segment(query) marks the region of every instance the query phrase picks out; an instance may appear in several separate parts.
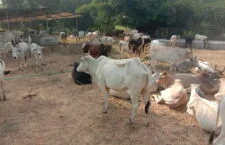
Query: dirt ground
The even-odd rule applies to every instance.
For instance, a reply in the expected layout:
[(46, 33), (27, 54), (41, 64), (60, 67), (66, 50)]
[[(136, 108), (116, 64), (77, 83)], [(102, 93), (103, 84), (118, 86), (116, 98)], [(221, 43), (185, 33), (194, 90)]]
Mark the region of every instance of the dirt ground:
[[(14, 71), (6, 77), (11, 79), (5, 81), (5, 88), (8, 100), (5, 102), (0, 102), (0, 145), (206, 145), (209, 135), (199, 127), (195, 120), (185, 112), (185, 107), (172, 110), (163, 105), (159, 105), (152, 101), (150, 127), (145, 127), (144, 123), (145, 119), (143, 102), (141, 101), (137, 117), (133, 125), (127, 124), (130, 113), (130, 102), (126, 100), (110, 97), (109, 114), (102, 114), (103, 102), (103, 96), (99, 90), (95, 85), (79, 86), (74, 84), (70, 75), (70, 70), (72, 70), (71, 64), (75, 61), (79, 61), (82, 55), (81, 50), (79, 45), (69, 45), (64, 47), (60, 46), (45, 48), (44, 64), (45, 62), (44, 71), (35, 72), (31, 67), (27, 67), (24, 72), (18, 71)], [(225, 51), (214, 51), (198, 50), (194, 52), (199, 58), (221, 66), (225, 61)], [(16, 63), (13, 59), (6, 61), (7, 67), (12, 69), (16, 68)], [(44, 75), (30, 77), (30, 75), (40, 73)], [(50, 75), (55, 72), (66, 72), (58, 74)], [(114, 53), (114, 57), (119, 57), (118, 53)]]

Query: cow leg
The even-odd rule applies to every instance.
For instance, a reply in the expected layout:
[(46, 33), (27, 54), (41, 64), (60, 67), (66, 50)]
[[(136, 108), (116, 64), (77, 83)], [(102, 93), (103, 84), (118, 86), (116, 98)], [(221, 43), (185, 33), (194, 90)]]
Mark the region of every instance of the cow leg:
[(108, 103), (109, 105), (108, 100), (109, 95), (108, 91), (105, 91), (104, 94), (104, 109), (103, 113), (107, 113), (108, 109)]
[(139, 94), (137, 91), (138, 90), (128, 90), (128, 92), (131, 98), (132, 106), (131, 115), (129, 121), (130, 124), (132, 124), (137, 113), (138, 108), (139, 104), (139, 98), (138, 100), (140, 92)]
[(109, 94), (109, 90), (106, 89), (108, 88), (105, 88), (104, 82), (103, 85), (99, 85), (101, 91), (103, 92), (104, 96), (104, 106), (103, 113), (107, 113), (108, 109), (108, 100)]
[(6, 97), (3, 85), (3, 80), (1, 80), (0, 83), (1, 88), (2, 92), (2, 97), (4, 98), (2, 98), (4, 102), (6, 99)]
[(158, 95), (154, 97), (156, 102), (156, 103), (161, 104), (159, 103), (163, 103), (163, 100), (161, 96)]
[(157, 62), (155, 61), (157, 60), (152, 60), (151, 63), (152, 67), (154, 72), (156, 72), (156, 67), (155, 66)]
[(132, 109), (131, 116), (129, 120), (129, 124), (130, 122), (132, 124), (137, 113), (138, 108), (139, 104), (138, 100), (138, 96), (134, 95), (131, 95)]
[(149, 124), (149, 119), (150, 121), (149, 116), (149, 108), (151, 105), (150, 99), (149, 98), (149, 94), (151, 94), (147, 91), (144, 91), (143, 95), (141, 96), (143, 96), (143, 100), (145, 105), (145, 109), (146, 119), (146, 126), (150, 125)]

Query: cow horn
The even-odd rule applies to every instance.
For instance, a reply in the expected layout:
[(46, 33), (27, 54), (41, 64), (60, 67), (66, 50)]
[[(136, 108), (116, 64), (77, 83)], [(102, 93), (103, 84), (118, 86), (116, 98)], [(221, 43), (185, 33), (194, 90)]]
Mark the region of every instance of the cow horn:
[(160, 76), (167, 75), (169, 73), (167, 72), (162, 72), (164, 73), (160, 73)]
[(225, 69), (225, 65), (223, 69), (221, 72), (222, 73), (224, 73)]
[(217, 70), (217, 65), (215, 65), (214, 69)]

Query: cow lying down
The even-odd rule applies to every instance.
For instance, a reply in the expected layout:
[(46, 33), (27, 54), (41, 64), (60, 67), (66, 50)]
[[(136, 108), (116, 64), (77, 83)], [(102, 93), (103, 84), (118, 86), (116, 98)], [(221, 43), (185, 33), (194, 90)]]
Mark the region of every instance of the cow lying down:
[[(92, 78), (90, 74), (83, 72), (78, 72), (77, 69), (78, 65), (79, 67), (79, 63), (75, 62), (74, 65), (72, 72), (72, 77), (75, 84), (79, 85), (83, 85), (92, 84)], [(109, 93), (111, 96), (120, 97), (118, 98), (128, 99), (130, 98), (129, 94), (125, 91), (123, 91), (121, 92), (110, 89)]]
[(79, 63), (75, 62), (74, 65), (72, 72), (72, 77), (75, 84), (80, 85), (91, 84), (92, 82), (92, 80), (91, 75), (84, 72), (77, 72), (77, 68), (79, 65)]
[(187, 103), (187, 96), (186, 91), (183, 86), (182, 83), (182, 81), (178, 79), (173, 79), (172, 76), (166, 73), (162, 73), (160, 78), (156, 81), (157, 85), (165, 89), (165, 90), (160, 91), (160, 95), (156, 97), (155, 98), (156, 102), (159, 103), (164, 103), (170, 107), (177, 107), (186, 103)]
[(205, 94), (209, 94), (216, 93), (219, 89), (220, 81), (215, 79), (214, 78), (211, 73), (206, 72), (202, 72), (202, 73), (195, 74), (181, 73), (174, 74), (171, 76), (175, 79), (180, 79), (183, 83), (184, 88), (186, 89), (190, 88), (191, 84), (200, 84), (200, 88)]
[[(212, 132), (216, 130), (217, 126), (217, 119), (218, 107), (218, 103), (207, 100), (203, 98), (201, 98), (205, 95), (201, 92), (200, 87), (200, 85), (195, 84), (191, 84), (191, 92), (190, 99), (187, 105), (187, 113), (195, 117), (200, 126), (205, 130), (209, 132)], [(218, 125), (221, 125), (221, 120), (219, 117), (219, 121)]]
[(218, 108), (218, 114), (217, 118), (218, 117), (220, 116), (222, 123), (222, 125), (221, 125), (217, 128), (215, 132), (214, 131), (210, 137), (209, 142), (210, 145), (225, 145), (225, 112), (224, 114), (225, 106), (225, 96), (224, 96)]
[(143, 96), (143, 98), (145, 105), (145, 111), (147, 119), (147, 125), (148, 123), (148, 109), (150, 105), (149, 94), (150, 96), (150, 88), (159, 77), (158, 73), (153, 75), (150, 69), (137, 58), (126, 59), (118, 60), (111, 59), (104, 56), (100, 56), (100, 57), (96, 59), (90, 56), (84, 56), (81, 60), (81, 62), (77, 69), (78, 72), (83, 72), (90, 73), (93, 79), (97, 84), (100, 89), (104, 94), (104, 113), (107, 113), (108, 107), (108, 102), (109, 90), (112, 89), (118, 91), (127, 91), (130, 96), (132, 104), (132, 112), (129, 121), (131, 123), (133, 122), (136, 115), (139, 104), (139, 96)]

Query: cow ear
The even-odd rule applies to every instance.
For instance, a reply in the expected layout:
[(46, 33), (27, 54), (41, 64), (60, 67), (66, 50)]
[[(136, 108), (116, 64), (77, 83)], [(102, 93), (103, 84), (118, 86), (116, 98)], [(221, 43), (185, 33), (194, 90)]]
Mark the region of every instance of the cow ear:
[(169, 74), (166, 72), (164, 72), (159, 75), (161, 76), (167, 76)]
[(196, 56), (194, 58), (197, 62), (197, 56)]

